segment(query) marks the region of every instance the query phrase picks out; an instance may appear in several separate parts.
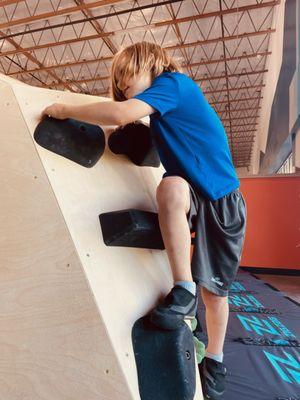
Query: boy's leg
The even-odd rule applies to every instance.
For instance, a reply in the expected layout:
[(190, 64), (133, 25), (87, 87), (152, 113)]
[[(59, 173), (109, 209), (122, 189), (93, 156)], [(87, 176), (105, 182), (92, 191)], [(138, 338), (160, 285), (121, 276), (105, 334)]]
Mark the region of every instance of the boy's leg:
[(208, 343), (205, 356), (199, 365), (200, 376), (202, 384), (202, 388), (204, 396), (213, 400), (217, 400), (222, 399), (225, 388), (226, 367), (223, 363), (223, 349), (229, 313), (228, 297), (218, 296), (201, 286), (201, 293), (206, 311), (206, 324), (208, 339)]
[(162, 304), (160, 304), (152, 310), (150, 318), (151, 322), (163, 329), (176, 329), (182, 325), (185, 318), (191, 319), (195, 317), (197, 309), (196, 285), (193, 281), (191, 270), (190, 256), (191, 236), (187, 215), (190, 208), (190, 202), (189, 185), (184, 179), (178, 176), (170, 176), (163, 179), (157, 190), (158, 214), (160, 227), (173, 275), (175, 285), (170, 292), (165, 298)]
[(158, 207), (158, 215), (160, 228), (170, 264), (173, 274), (174, 281), (193, 281), (191, 270), (190, 255), (191, 239), (191, 235), (186, 216), (189, 210), (190, 206), (189, 187), (186, 181), (182, 178), (178, 176), (170, 176), (163, 179), (158, 187), (156, 196)]
[(197, 192), (199, 203), (196, 224), (197, 239), (194, 248), (192, 263), (193, 276), (201, 286), (201, 292), (206, 311), (206, 325), (208, 337), (208, 342), (205, 356), (199, 365), (200, 374), (204, 396), (214, 400), (222, 399), (226, 384), (226, 367), (223, 361), (223, 349), (229, 314), (228, 295), (231, 284), (237, 272), (238, 268), (245, 234), (246, 212), (245, 202), (240, 191), (236, 189), (230, 193), (214, 201), (207, 200)]
[(218, 296), (201, 286), (201, 293), (203, 301), (205, 305), (206, 313), (206, 324), (208, 339), (208, 344), (206, 350), (208, 352), (215, 355), (219, 355), (222, 353), (223, 349), (229, 314), (228, 297), (224, 297)]

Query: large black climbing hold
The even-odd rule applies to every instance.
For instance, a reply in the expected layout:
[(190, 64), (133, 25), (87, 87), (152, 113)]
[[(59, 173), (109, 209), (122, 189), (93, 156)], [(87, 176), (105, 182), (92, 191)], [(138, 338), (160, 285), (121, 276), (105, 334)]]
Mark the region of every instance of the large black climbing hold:
[(170, 331), (157, 329), (149, 320), (149, 316), (145, 316), (136, 321), (132, 330), (132, 340), (138, 375), (139, 389), (141, 400), (193, 400), (195, 393), (196, 386), (195, 375), (195, 363), (193, 335), (191, 331), (185, 323), (181, 327), (176, 330)]
[(67, 119), (61, 120), (50, 117), (46, 117), (37, 126), (34, 133), (34, 139), (38, 144), (48, 150), (60, 155), (88, 168), (93, 167), (101, 157), (105, 148), (105, 136), (103, 130), (98, 126), (69, 118)]
[(165, 249), (160, 230), (158, 218), (158, 213), (134, 209), (125, 209), (125, 210), (103, 213), (99, 215), (100, 223), (102, 231), (104, 243), (109, 246), (115, 246), (132, 247), (154, 249)]
[(116, 154), (125, 154), (136, 166), (142, 166), (159, 167), (160, 163), (159, 155), (155, 146), (151, 133), (150, 128), (146, 125), (139, 121), (136, 121), (119, 128), (110, 135), (108, 139), (108, 145), (111, 151)]

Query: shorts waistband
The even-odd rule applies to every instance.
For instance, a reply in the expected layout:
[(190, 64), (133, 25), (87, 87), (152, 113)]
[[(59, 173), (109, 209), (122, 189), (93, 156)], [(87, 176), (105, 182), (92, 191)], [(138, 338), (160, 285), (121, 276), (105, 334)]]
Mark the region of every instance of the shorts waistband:
[(241, 193), (239, 188), (237, 188), (233, 190), (222, 197), (220, 198), (226, 198), (232, 195), (233, 194), (239, 194)]

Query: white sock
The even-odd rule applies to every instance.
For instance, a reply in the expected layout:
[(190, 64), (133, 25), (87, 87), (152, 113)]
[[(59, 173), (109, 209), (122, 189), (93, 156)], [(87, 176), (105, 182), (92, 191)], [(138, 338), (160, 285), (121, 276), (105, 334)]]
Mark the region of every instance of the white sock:
[(176, 281), (175, 284), (176, 285), (180, 286), (184, 288), (189, 291), (189, 292), (195, 296), (196, 294), (196, 283), (191, 281)]
[(223, 362), (223, 356), (224, 356), (223, 352), (219, 354), (214, 354), (206, 351), (205, 353), (205, 357), (212, 359), (219, 362)]

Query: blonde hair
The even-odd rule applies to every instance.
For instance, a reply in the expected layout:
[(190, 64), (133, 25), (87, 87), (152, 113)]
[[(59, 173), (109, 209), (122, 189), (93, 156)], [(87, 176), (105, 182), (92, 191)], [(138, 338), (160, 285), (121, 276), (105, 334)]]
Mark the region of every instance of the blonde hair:
[(172, 58), (168, 54), (162, 47), (154, 43), (143, 41), (129, 46), (121, 50), (114, 56), (111, 68), (111, 81), (110, 94), (114, 101), (122, 101), (127, 100), (119, 86), (123, 88), (124, 82), (126, 80), (144, 73), (150, 71), (152, 80), (163, 72), (167, 71), (172, 72), (176, 71), (181, 72), (182, 71), (178, 63)]

